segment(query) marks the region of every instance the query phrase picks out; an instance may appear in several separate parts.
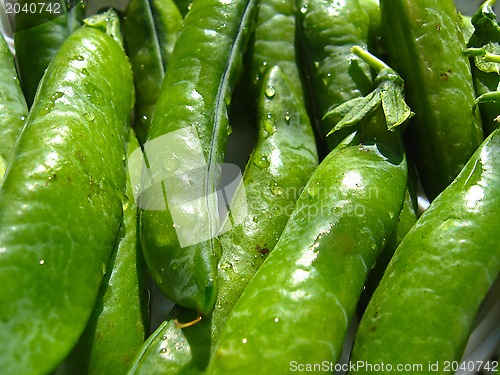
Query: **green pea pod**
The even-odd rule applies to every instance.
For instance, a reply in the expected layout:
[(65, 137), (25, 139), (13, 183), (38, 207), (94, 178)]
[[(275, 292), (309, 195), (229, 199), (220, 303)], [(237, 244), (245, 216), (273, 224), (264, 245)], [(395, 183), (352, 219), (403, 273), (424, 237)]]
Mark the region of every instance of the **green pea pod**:
[[(276, 247), (252, 280), (235, 307), (226, 323), (208, 369), (207, 374), (229, 373), (248, 374), (258, 371), (276, 374), (288, 373), (294, 363), (320, 363), (324, 361), (336, 362), (340, 356), (346, 331), (368, 271), (384, 241), (392, 231), (403, 200), (405, 179), (405, 161), (400, 154), (380, 153), (376, 144), (362, 146), (359, 137), (352, 135), (351, 142), (338, 147), (327, 156), (310, 179)], [(369, 193), (379, 191), (379, 200)], [(360, 233), (367, 233), (361, 240)], [(308, 309), (300, 308), (307, 303)]]
[(365, 310), (369, 301), (380, 281), (389, 263), (397, 248), (404, 238), (415, 224), (418, 218), (418, 208), (416, 190), (416, 175), (413, 168), (409, 168), (409, 176), (402, 209), (393, 232), (389, 238), (383, 249), (378, 257), (376, 262), (371, 270), (366, 283), (358, 307), (361, 313)]
[[(145, 281), (145, 267), (138, 241), (138, 228), (137, 207), (133, 199), (132, 187), (129, 179), (123, 204), (123, 221), (121, 225), (114, 251), (108, 265), (108, 271), (103, 280), (93, 312), (83, 334), (67, 359), (59, 370), (57, 374), (108, 374), (112, 373), (123, 374), (128, 370), (137, 351), (143, 343), (148, 332), (149, 322), (149, 296)], [(130, 156), (139, 146), (136, 136), (130, 130), (126, 154)]]
[[(251, 281), (232, 311), (223, 329), (206, 374), (252, 374), (256, 372), (282, 374), (297, 370), (296, 364), (330, 362), (336, 363), (340, 357), (346, 332), (362, 291), (368, 272), (394, 228), (403, 203), (407, 177), (407, 167), (399, 132), (388, 130), (387, 103), (380, 102), (370, 113), (358, 117), (359, 130), (350, 135), (324, 159), (313, 174), (299, 198), (292, 214), (275, 248)], [(389, 75), (382, 70), (379, 79), (382, 87), (389, 87), (393, 72)]]
[[(480, 304), (500, 270), (500, 251), (496, 229), (500, 224), (500, 219), (497, 208), (500, 203), (500, 170), (498, 162), (500, 155), (500, 131), (496, 130), (478, 149), (452, 184), (434, 200), (399, 246), (369, 304), (361, 322), (352, 354), (352, 362), (363, 361), (374, 364), (383, 362), (387, 365), (406, 364), (424, 365), (424, 372), (429, 364), (439, 363), (439, 368), (433, 373), (444, 374), (445, 361), (460, 361)], [(372, 373), (365, 370), (355, 373)]]
[(248, 57), (246, 63), (249, 68), (246, 74), (246, 80), (249, 84), (250, 91), (250, 95), (256, 102), (260, 96), (261, 89), (265, 78), (271, 68), (278, 65), (288, 78), (295, 93), (303, 93), (301, 78), (297, 66), (297, 60), (295, 44), (296, 14), (296, 6), (294, 1), (264, 0), (260, 2), (256, 27), (255, 32), (248, 49), (247, 53)]
[(136, 101), (134, 126), (141, 144), (145, 143), (151, 119), (161, 88), (166, 68), (176, 40), (178, 32), (182, 25), (182, 16), (172, 0), (133, 0), (128, 4), (124, 25), (125, 31), (124, 36), (126, 49), (134, 72), (134, 81), (136, 89)]
[(463, 53), (466, 47), (460, 28), (461, 21), (457, 13), (453, 0), (422, 0), (417, 3), (410, 0), (381, 0), (380, 2), (387, 48), (391, 64), (401, 75), (405, 82), (408, 102), (415, 114), (408, 128), (414, 160), (425, 192), (431, 201), (445, 188), (450, 184), (479, 145), (483, 138), (479, 113), (473, 110), (475, 97), (470, 65), (468, 59)]
[(360, 4), (368, 15), (369, 19), (368, 38), (368, 48), (370, 51), (374, 51), (376, 55), (381, 55), (385, 54), (385, 47), (383, 38), (382, 27), (381, 15), (380, 11), (379, 0), (360, 0)]
[[(481, 6), (471, 20), (474, 31), (468, 42), (468, 47), (474, 49), (480, 49), (482, 53), (478, 56), (473, 56), (472, 66), (472, 70), (477, 98), (475, 103), (479, 103), (479, 108), (483, 124), (484, 132), (489, 135), (500, 125), (497, 118), (500, 114), (500, 98), (492, 99), (491, 93), (497, 92), (500, 84), (499, 53), (500, 55), (500, 26), (496, 20), (496, 16), (492, 8), (496, 0), (488, 0)], [(493, 61), (491, 57), (496, 57)]]
[(28, 112), (27, 105), (21, 90), (12, 54), (2, 35), (0, 33), (0, 140), (0, 155), (5, 159), (9, 158), (19, 134), (20, 134)]
[[(321, 133), (325, 136), (339, 120), (341, 114), (334, 116), (328, 115), (332, 110), (349, 100), (366, 94), (371, 88), (370, 70), (368, 65), (351, 52), (352, 45), (368, 46), (379, 54), (383, 54), (385, 50), (382, 39), (379, 0), (352, 0), (341, 3), (323, 0), (303, 0), (299, 2), (301, 6), (301, 23), (300, 34), (309, 72), (313, 95), (313, 107), (317, 117), (321, 118)], [(401, 234), (409, 229), (406, 224), (406, 218), (410, 219), (415, 216), (415, 211), (410, 209), (409, 205), (404, 205), (402, 213), (405, 217), (399, 220), (395, 232)], [(327, 138), (327, 149), (331, 151), (352, 129), (346, 128)], [(394, 252), (395, 247), (396, 234), (387, 244), (383, 254)]]
[(37, 11), (22, 11), (15, 14), (16, 31), (14, 36), (16, 55), (22, 87), (29, 107), (31, 107), (38, 85), (47, 67), (64, 41), (76, 28), (80, 27), (81, 17), (87, 1), (78, 1), (74, 7), (68, 9), (66, 0), (51, 0), (42, 2), (34, 0), (19, 0), (20, 9), (31, 7)]
[(184, 21), (184, 25), (173, 51), (166, 73), (162, 90), (154, 113), (145, 147), (146, 175), (150, 179), (142, 183), (140, 201), (141, 231), (141, 242), (148, 267), (157, 285), (168, 298), (182, 306), (194, 309), (203, 314), (207, 314), (213, 309), (217, 292), (216, 268), (220, 252), (220, 246), (216, 237), (220, 232), (216, 192), (228, 134), (230, 130), (227, 115), (232, 89), (240, 74), (242, 59), (256, 11), (256, 0), (239, 0), (230, 2), (221, 0), (208, 0), (194, 3)]
[[(297, 77), (297, 73), (290, 75), (295, 69), (284, 64), (287, 70), (282, 70), (277, 64), (263, 78), (256, 116), (259, 120), (258, 140), (245, 171), (241, 194), (236, 196), (235, 203), (238, 211), (247, 205), (247, 215), (240, 225), (220, 236), (222, 256), (219, 268), (219, 278), (220, 288), (216, 308), (211, 317), (212, 323), (212, 344), (215, 342), (228, 314), (267, 255), (273, 249), (279, 238), (302, 190), (318, 164), (318, 156), (313, 132), (302, 96), (302, 90), (293, 79)], [(275, 0), (261, 0), (261, 6), (277, 5)], [(280, 36), (269, 34), (266, 38), (279, 40)], [(259, 12), (258, 26), (264, 24)], [(264, 55), (264, 49), (255, 48)], [(244, 192), (246, 196), (246, 202), (241, 198)], [(285, 4), (281, 0), (281, 4), (285, 9)], [(262, 35), (261, 40), (267, 39)]]
[(4, 373), (43, 374), (50, 372), (61, 362), (78, 340), (91, 314), (120, 226), (126, 176), (124, 164), (126, 136), (133, 103), (133, 84), (130, 65), (120, 44), (113, 37), (119, 28), (117, 15), (110, 12), (87, 20), (87, 26), (77, 30), (66, 40), (49, 66), (38, 91), (26, 124), (17, 144), (0, 192), (0, 283), (3, 287), (0, 292), (0, 367)]
[(352, 130), (346, 129), (327, 138), (326, 136), (340, 118), (324, 117), (329, 110), (351, 99), (368, 94), (373, 88), (369, 66), (350, 51), (355, 44), (365, 48), (369, 40), (370, 30), (370, 19), (366, 10), (372, 7), (365, 7), (362, 1), (358, 0), (335, 1), (327, 0), (299, 0), (298, 5), (300, 9), (298, 26), (301, 54), (306, 66), (312, 96), (311, 105), (314, 115), (319, 121), (319, 134), (326, 144), (324, 145), (327, 151), (331, 150)]
[[(222, 255), (218, 270), (219, 291), (214, 311), (192, 327), (181, 329), (172, 324), (164, 325), (164, 329), (156, 332), (156, 338), (145, 347), (132, 373), (157, 373), (162, 369), (167, 373), (183, 373), (188, 369), (193, 372), (202, 371), (206, 366), (212, 350), (228, 315), (248, 283), (278, 240), (300, 193), (318, 163), (315, 142), (310, 123), (301, 98), (294, 93), (292, 85), (279, 68), (275, 66), (264, 79), (264, 85), (259, 104), (260, 131), (257, 144), (245, 170), (243, 181), (239, 186), (231, 208), (232, 212), (245, 212), (242, 222), (220, 236)], [(165, 345), (165, 336), (172, 340), (183, 343), (177, 345), (177, 350), (161, 352), (157, 350), (158, 346)], [(196, 318), (188, 311), (182, 310), (173, 314), (178, 320), (185, 322)], [(265, 93), (272, 89), (274, 93), (271, 97)], [(151, 357), (156, 358), (155, 363)], [(225, 225), (231, 225), (229, 221)]]

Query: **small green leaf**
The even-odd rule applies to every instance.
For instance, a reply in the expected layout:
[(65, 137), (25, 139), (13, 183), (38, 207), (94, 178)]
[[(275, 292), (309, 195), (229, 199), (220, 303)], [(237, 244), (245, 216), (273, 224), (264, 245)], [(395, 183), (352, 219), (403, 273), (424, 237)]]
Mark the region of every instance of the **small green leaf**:
[(466, 16), (459, 13), (459, 25), (465, 40), (468, 41), (470, 40), (475, 30), (473, 24), (472, 26), (471, 18), (470, 16)]
[(358, 105), (358, 103), (366, 101), (365, 97), (358, 97), (347, 101), (337, 106), (330, 107), (328, 111), (323, 117), (323, 119), (327, 118), (328, 117), (343, 118), (345, 116), (352, 110), (354, 106)]
[(401, 86), (398, 86), (390, 81), (385, 81), (380, 85), (381, 100), (382, 106), (385, 116), (388, 130), (391, 130), (400, 125), (412, 116), (413, 116), (413, 113), (406, 103), (404, 97)]
[(340, 118), (340, 120), (327, 135), (327, 136), (343, 128), (355, 125), (377, 108), (382, 104), (388, 130), (391, 130), (400, 125), (413, 115), (410, 109), (405, 102), (403, 91), (404, 82), (398, 74), (384, 62), (369, 52), (358, 46), (353, 46), (351, 51), (372, 67), (378, 73), (374, 82), (377, 86), (371, 93), (364, 97), (353, 99), (334, 108), (331, 108), (324, 117), (333, 116), (335, 119)]
[(493, 92), (488, 92), (477, 97), (474, 104), (476, 106), (481, 103), (492, 102), (500, 102), (500, 91), (491, 91)]
[(480, 70), (487, 73), (495, 73), (500, 74), (500, 64), (496, 62), (488, 61), (487, 54), (494, 55), (500, 55), (500, 44), (496, 43), (488, 43), (483, 47), (485, 52), (485, 56), (477, 56), (474, 58), (476, 67)]
[(337, 115), (341, 113), (346, 113), (343, 117), (333, 128), (327, 135), (327, 136), (343, 128), (355, 125), (380, 104), (381, 100), (380, 90), (376, 89), (366, 96), (361, 98), (355, 98), (337, 107), (325, 115), (325, 117), (331, 115)]
[(475, 30), (468, 43), (468, 47), (480, 47), (490, 42), (494, 42), (495, 41), (500, 42), (500, 27), (497, 22), (495, 14), (492, 7), (494, 1), (485, 1), (483, 4), (473, 16), (471, 22)]

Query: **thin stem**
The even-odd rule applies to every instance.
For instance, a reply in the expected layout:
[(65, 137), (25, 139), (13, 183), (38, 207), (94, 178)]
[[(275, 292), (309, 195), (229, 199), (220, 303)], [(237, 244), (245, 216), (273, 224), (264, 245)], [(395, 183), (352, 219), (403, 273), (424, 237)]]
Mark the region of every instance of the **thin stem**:
[(362, 48), (359, 46), (354, 46), (351, 48), (351, 52), (357, 55), (378, 73), (383, 70), (386, 69), (391, 69), (387, 64), (366, 50)]
[(485, 56), (487, 52), (486, 52), (484, 47), (480, 47), (482, 48), (467, 48), (463, 53), (467, 56), (472, 57), (481, 56), (481, 57)]
[(495, 63), (500, 63), (500, 55), (487, 52), (486, 52), (483, 59), (485, 60), (483, 61)]
[(179, 322), (176, 318), (174, 321), (174, 324), (176, 328), (180, 328), (181, 329), (189, 327), (194, 325), (202, 320), (202, 316), (200, 313), (197, 318), (192, 321), (184, 323)]

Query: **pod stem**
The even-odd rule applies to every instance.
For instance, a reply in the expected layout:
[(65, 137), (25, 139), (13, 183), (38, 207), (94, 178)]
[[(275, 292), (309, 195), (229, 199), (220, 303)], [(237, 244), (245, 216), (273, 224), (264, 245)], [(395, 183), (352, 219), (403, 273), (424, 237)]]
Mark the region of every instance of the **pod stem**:
[(329, 135), (343, 128), (355, 125), (362, 119), (374, 112), (377, 107), (382, 106), (388, 131), (392, 130), (403, 123), (414, 114), (404, 100), (403, 88), (404, 82), (398, 74), (383, 61), (359, 46), (352, 46), (351, 52), (359, 57), (373, 69), (377, 72), (377, 76), (374, 81), (375, 87), (373, 91), (364, 97), (356, 97), (335, 107), (330, 108), (324, 117), (333, 116), (340, 119), (328, 134)]
[(485, 62), (500, 63), (500, 55), (488, 52), (486, 52), (483, 58)]
[(386, 63), (375, 56), (365, 49), (364, 49), (356, 45), (351, 48), (351, 52), (359, 57), (378, 73), (384, 70), (392, 70)]
[(482, 57), (484, 62), (499, 63), (500, 63), (500, 55), (495, 53), (488, 52), (484, 47), (480, 47), (482, 48), (469, 48), (464, 51), (464, 55), (471, 57)]
[(195, 319), (189, 322), (183, 323), (179, 322), (178, 319), (175, 319), (174, 322), (175, 327), (178, 328), (182, 329), (185, 328), (192, 326), (198, 323), (202, 320), (202, 314), (199, 314)]

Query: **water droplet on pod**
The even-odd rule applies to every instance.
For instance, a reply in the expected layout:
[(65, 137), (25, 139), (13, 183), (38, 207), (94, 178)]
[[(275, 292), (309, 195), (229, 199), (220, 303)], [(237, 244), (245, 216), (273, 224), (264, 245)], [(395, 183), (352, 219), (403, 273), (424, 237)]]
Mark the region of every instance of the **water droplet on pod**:
[(259, 167), (265, 168), (269, 166), (270, 164), (266, 156), (262, 156), (258, 158), (257, 157), (254, 161), (254, 164)]
[(271, 185), (271, 190), (272, 194), (276, 196), (280, 196), (283, 195), (283, 188), (276, 183), (277, 182), (272, 182)]
[(276, 93), (274, 87), (270, 86), (266, 88), (265, 93), (266, 97), (269, 99), (275, 98), (274, 97)]
[(82, 116), (88, 121), (94, 121), (94, 119), (95, 119), (93, 114), (90, 113), (86, 113)]

